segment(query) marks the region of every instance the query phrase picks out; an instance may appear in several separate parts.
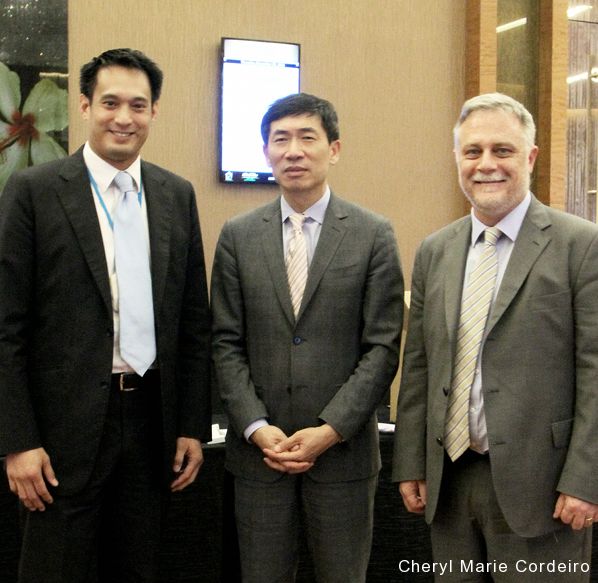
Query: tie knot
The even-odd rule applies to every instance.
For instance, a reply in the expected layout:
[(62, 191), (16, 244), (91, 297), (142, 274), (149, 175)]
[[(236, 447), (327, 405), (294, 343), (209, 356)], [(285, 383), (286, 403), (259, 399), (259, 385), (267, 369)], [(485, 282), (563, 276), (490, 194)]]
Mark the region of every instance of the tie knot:
[(134, 182), (132, 177), (128, 172), (121, 171), (116, 175), (114, 179), (114, 183), (123, 194), (131, 191), (135, 192), (136, 190)]
[(484, 230), (484, 240), (485, 244), (493, 246), (497, 244), (498, 239), (502, 233), (497, 227), (491, 227)]
[(295, 213), (290, 215), (290, 219), (292, 226), (294, 230), (301, 231), (304, 222), (306, 217), (303, 214), (299, 213)]

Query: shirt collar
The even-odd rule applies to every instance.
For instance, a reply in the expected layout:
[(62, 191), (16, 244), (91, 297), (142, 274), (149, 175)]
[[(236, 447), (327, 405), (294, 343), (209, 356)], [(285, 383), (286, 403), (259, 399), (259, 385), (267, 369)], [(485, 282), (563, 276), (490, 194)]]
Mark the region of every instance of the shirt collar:
[[(83, 155), (86, 166), (96, 182), (101, 193), (105, 193), (111, 185), (116, 175), (120, 170), (114, 167), (98, 156), (92, 149), (87, 141), (83, 150)], [(135, 182), (136, 188), (139, 188), (141, 177), (140, 157), (138, 156), (134, 162), (125, 171), (130, 174)]]
[[(513, 242), (515, 242), (530, 204), (531, 202), (531, 194), (529, 191), (524, 198), (517, 206), (498, 222), (495, 226)], [(471, 213), (472, 226), (471, 241), (472, 246), (475, 246), (481, 234), (488, 227), (476, 217), (472, 208)]]
[[(330, 199), (331, 192), (329, 186), (326, 186), (326, 189), (322, 197), (302, 213), (307, 218), (309, 218), (321, 225), (323, 222), (324, 218)], [(283, 224), (287, 220), (290, 215), (295, 214), (295, 212), (282, 195), (281, 197), (281, 216)]]

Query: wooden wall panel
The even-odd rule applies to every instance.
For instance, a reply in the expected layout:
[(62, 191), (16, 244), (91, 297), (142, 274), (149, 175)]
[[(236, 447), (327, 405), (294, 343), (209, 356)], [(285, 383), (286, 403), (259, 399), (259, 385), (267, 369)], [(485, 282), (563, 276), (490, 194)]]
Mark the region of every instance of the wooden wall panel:
[(466, 0), (466, 63), (465, 91), (467, 99), (483, 93), (496, 92), (497, 64), (497, 39), (496, 35), (497, 17), (497, 0)]
[(567, 86), (566, 82), (568, 62), (568, 41), (567, 0), (540, 0), (540, 29), (539, 106), (537, 143), (539, 147), (539, 153), (536, 172), (538, 197), (545, 203), (562, 210), (566, 209), (566, 162), (567, 140)]

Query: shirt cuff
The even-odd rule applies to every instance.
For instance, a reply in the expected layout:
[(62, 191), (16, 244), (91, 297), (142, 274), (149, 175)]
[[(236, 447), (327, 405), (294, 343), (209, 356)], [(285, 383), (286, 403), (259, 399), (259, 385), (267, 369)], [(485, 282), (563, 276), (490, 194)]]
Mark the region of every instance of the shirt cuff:
[(258, 429), (265, 426), (268, 426), (269, 424), (265, 418), (261, 418), (251, 423), (243, 432), (245, 438), (248, 443), (252, 443), (250, 439), (253, 433)]

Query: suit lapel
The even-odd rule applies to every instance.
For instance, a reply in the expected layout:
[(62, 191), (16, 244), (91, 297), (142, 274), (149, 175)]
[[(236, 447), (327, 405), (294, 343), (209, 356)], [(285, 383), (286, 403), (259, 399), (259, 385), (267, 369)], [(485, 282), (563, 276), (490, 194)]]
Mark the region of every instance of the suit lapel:
[(532, 197), (531, 203), (517, 238), (505, 273), (498, 292), (496, 300), (489, 318), (487, 333), (493, 328), (510, 304), (526, 279), (532, 267), (550, 240), (550, 236), (543, 230), (552, 224), (542, 204)]
[(307, 282), (297, 320), (299, 320), (301, 316), (307, 307), (317, 288), (337, 249), (346, 233), (346, 226), (342, 223), (348, 215), (341, 201), (332, 194), (325, 215), (320, 234), (313, 258), (309, 269)]
[(273, 203), (267, 206), (263, 215), (262, 239), (261, 243), (267, 265), (275, 291), (277, 297), (282, 309), (290, 324), (295, 326), (295, 319), (291, 302), (283, 251), (282, 230), (282, 221), (280, 209), (280, 200), (278, 197)]
[(90, 183), (83, 157), (81, 148), (72, 156), (66, 158), (59, 175), (64, 182), (58, 187), (57, 194), (80, 245), (83, 254), (108, 310), (112, 313), (112, 307), (108, 273), (102, 237), (96, 210), (91, 191)]
[[(85, 258), (107, 308), (112, 312), (112, 307), (109, 280), (103, 243), (95, 206), (91, 193), (89, 180), (81, 149), (72, 156), (67, 158), (59, 174), (64, 181), (64, 185), (58, 189), (57, 193), (78, 240)], [(142, 177), (147, 204), (150, 239), (152, 271), (152, 281), (156, 314), (163, 299), (170, 248), (170, 230), (172, 211), (172, 194), (164, 186), (165, 179), (156, 170), (142, 162)]]
[(292, 326), (299, 320), (307, 307), (317, 288), (319, 283), (345, 234), (347, 228), (341, 223), (347, 216), (341, 201), (331, 194), (330, 201), (325, 216), (312, 262), (309, 269), (308, 277), (299, 313), (296, 319), (293, 312), (284, 259), (280, 207), (279, 198), (266, 208), (263, 218), (264, 222), (264, 228), (262, 234), (262, 245), (266, 261), (277, 296), (284, 313)]
[(448, 243), (446, 251), (446, 260), (443, 266), (445, 270), (444, 275), (445, 310), (446, 325), (451, 349), (456, 345), (456, 333), (458, 328), (460, 315), (464, 275), (468, 251), (471, 241), (471, 219), (467, 216), (456, 225), (452, 240)]
[(147, 204), (148, 221), (150, 238), (151, 258), (152, 282), (154, 301), (154, 314), (159, 314), (164, 295), (170, 250), (172, 217), (173, 193), (166, 188), (165, 180), (162, 174), (142, 161), (142, 178)]

